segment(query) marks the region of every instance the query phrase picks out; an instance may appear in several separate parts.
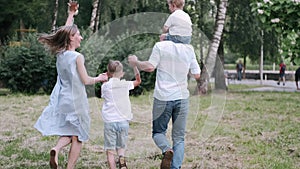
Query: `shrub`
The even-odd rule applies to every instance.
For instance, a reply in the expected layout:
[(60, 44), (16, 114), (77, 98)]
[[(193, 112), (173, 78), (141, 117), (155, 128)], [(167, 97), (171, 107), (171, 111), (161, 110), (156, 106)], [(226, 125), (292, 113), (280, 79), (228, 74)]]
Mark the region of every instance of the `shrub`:
[[(124, 67), (124, 73), (125, 71), (124, 79), (129, 80), (133, 80), (134, 76), (132, 68), (128, 66), (127, 58), (129, 54), (136, 54), (140, 60), (147, 60), (151, 53), (152, 48), (157, 40), (157, 35), (146, 34), (136, 35), (131, 36), (125, 33), (116, 37), (106, 37), (100, 34), (96, 34), (90, 37), (87, 42), (83, 42), (85, 43), (79, 51), (85, 55), (85, 62), (87, 69), (88, 73), (92, 76), (96, 76), (100, 73), (107, 71), (107, 65), (109, 60), (117, 60), (121, 61)], [(131, 95), (138, 95), (146, 91), (150, 90), (154, 88), (155, 77), (155, 73), (151, 73), (141, 72), (141, 77), (142, 81), (141, 85), (130, 92)], [(101, 85), (97, 84), (94, 92), (92, 88), (87, 88), (88, 95), (93, 95), (93, 91), (97, 97), (101, 97)]]
[(46, 93), (50, 93), (54, 85), (56, 80), (55, 57), (51, 56), (37, 40), (37, 35), (34, 33), (26, 34), (24, 38), (20, 42), (5, 46), (2, 52), (2, 58), (0, 64), (0, 81), (2, 81), (6, 87), (10, 89), (13, 92), (21, 92), (31, 94), (37, 93), (42, 87)]

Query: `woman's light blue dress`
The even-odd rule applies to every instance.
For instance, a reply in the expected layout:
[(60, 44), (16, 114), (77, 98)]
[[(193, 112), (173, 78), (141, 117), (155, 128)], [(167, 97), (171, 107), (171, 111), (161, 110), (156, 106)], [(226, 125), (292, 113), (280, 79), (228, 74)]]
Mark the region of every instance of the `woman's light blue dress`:
[(58, 75), (56, 84), (51, 94), (49, 104), (44, 110), (34, 126), (37, 130), (41, 132), (44, 136), (54, 135), (63, 136), (78, 136), (79, 141), (87, 141), (89, 137), (90, 120), (89, 113), (89, 108), (87, 96), (84, 83), (83, 84), (77, 71), (76, 58), (81, 54), (75, 51), (65, 51), (57, 55), (57, 60), (56, 64)]

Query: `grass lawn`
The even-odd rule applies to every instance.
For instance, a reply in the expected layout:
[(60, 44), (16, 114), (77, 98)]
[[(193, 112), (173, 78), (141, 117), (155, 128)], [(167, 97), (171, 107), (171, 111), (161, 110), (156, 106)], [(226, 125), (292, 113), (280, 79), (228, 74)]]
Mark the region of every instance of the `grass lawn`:
[[(187, 127), (185, 157), (182, 168), (186, 169), (195, 168), (238, 168), (262, 168), (293, 169), (300, 168), (300, 93), (272, 92), (248, 92), (240, 90), (250, 86), (232, 85), (227, 93), (214, 93), (204, 96), (190, 96), (190, 110)], [(49, 150), (56, 144), (57, 136), (44, 137), (32, 127), (49, 100), (49, 96), (45, 95), (28, 96), (17, 94), (0, 94), (0, 168), (7, 169), (24, 168), (29, 169), (48, 168)], [(144, 169), (154, 169), (159, 168), (161, 155), (160, 151), (154, 144), (151, 138), (151, 124), (152, 94), (150, 93), (137, 97), (131, 97), (134, 118), (130, 124), (127, 158), (129, 168)], [(103, 124), (101, 118), (101, 112), (102, 100), (97, 98), (90, 98), (90, 114), (92, 119), (90, 140), (83, 145), (83, 149), (76, 168), (107, 168), (105, 153), (103, 149)], [(60, 153), (59, 162), (65, 169), (69, 146)]]

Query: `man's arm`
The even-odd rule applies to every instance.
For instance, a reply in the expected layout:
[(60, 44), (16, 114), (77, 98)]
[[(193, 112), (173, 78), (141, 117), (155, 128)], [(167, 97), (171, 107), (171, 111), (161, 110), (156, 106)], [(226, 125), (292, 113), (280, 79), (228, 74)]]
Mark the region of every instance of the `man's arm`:
[(137, 68), (143, 71), (149, 72), (153, 72), (155, 69), (155, 67), (148, 61), (139, 61), (138, 59), (135, 55), (131, 55), (129, 56), (128, 57), (128, 61), (130, 65), (134, 67), (135, 66), (137, 66)]

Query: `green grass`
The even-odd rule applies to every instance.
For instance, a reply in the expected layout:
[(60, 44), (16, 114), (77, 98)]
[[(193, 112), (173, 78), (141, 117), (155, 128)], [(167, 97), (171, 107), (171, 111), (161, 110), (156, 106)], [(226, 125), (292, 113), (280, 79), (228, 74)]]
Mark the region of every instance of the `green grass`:
[[(247, 92), (242, 89), (257, 87), (246, 85), (230, 85), (228, 93), (214, 93), (204, 96), (190, 96), (190, 111), (188, 117), (185, 157), (182, 168), (254, 168), (295, 169), (300, 167), (300, 114), (299, 93), (275, 92)], [(49, 100), (49, 96), (45, 95), (26, 96), (21, 94), (15, 95), (9, 94), (0, 96), (0, 168), (6, 169), (21, 168), (48, 168), (49, 150), (56, 144), (57, 136), (44, 137), (32, 127)], [(161, 152), (154, 144), (151, 138), (151, 126), (152, 92), (138, 97), (131, 97), (132, 107), (134, 118), (130, 126), (127, 154), (129, 168), (155, 169), (159, 168)], [(101, 119), (101, 113), (102, 99), (90, 98), (90, 107), (92, 120), (91, 129), (91, 139), (83, 145), (81, 155), (78, 161), (77, 168), (93, 168), (98, 169), (107, 168), (105, 153), (103, 149), (103, 123)], [(65, 169), (69, 146), (60, 153), (59, 162)], [(206, 132), (201, 130), (207, 126), (212, 131), (207, 139), (200, 138)], [(168, 138), (171, 132), (167, 132)]]

